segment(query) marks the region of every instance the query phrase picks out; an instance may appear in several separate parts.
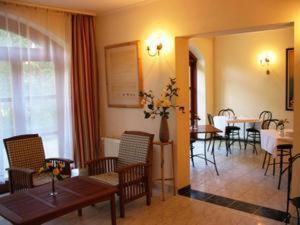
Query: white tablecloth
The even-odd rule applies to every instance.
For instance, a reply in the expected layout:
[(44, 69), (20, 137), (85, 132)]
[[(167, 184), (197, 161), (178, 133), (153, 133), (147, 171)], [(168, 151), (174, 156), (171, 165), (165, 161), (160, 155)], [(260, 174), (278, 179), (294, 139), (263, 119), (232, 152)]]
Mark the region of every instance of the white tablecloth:
[(293, 130), (291, 129), (285, 129), (284, 132), (284, 136), (280, 136), (280, 131), (278, 130), (273, 129), (270, 129), (266, 130), (261, 130), (261, 148), (266, 151), (272, 154), (273, 158), (276, 158), (277, 154), (277, 146), (280, 144), (293, 144)]

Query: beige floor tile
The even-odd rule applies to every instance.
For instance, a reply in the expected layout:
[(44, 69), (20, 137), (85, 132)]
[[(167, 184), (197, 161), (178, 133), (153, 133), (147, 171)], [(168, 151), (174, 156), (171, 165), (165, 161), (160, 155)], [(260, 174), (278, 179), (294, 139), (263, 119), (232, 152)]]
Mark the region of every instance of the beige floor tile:
[[(281, 190), (277, 190), (278, 180), (278, 173), (279, 169), (277, 167), (275, 176), (272, 175), (272, 168), (270, 167), (266, 176), (264, 175), (265, 169), (262, 169), (262, 164), (264, 155), (264, 151), (258, 149), (258, 155), (252, 153), (252, 146), (249, 146), (250, 149), (244, 150), (245, 149), (239, 150), (238, 144), (236, 144), (232, 150), (232, 154), (226, 157), (226, 152), (223, 145), (219, 150), (215, 150), (217, 165), (219, 170), (220, 176), (217, 176), (213, 166), (211, 165), (205, 165), (204, 160), (195, 158), (195, 167), (191, 167), (191, 185), (193, 189), (235, 199), (276, 209), (284, 210), (286, 203), (287, 177), (285, 173), (282, 179)], [(194, 149), (195, 153), (203, 151), (203, 144), (198, 141)]]

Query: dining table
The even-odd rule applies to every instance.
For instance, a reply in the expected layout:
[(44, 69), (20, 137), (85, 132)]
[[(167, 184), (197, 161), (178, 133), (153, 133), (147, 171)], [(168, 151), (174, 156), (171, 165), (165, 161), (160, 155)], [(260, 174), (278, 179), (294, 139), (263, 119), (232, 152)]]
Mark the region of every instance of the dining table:
[[(192, 153), (191, 157), (196, 157), (204, 159), (207, 166), (207, 162), (208, 162), (214, 165), (217, 175), (219, 175), (215, 158), (214, 149), (215, 142), (215, 138), (218, 133), (222, 132), (221, 130), (211, 125), (198, 125), (198, 126), (190, 128), (190, 134), (203, 134), (205, 135), (204, 142), (204, 154), (195, 154), (195, 155)], [(206, 147), (206, 141), (208, 140), (212, 140), (212, 151), (211, 149), (212, 160), (208, 160), (206, 152), (207, 152)], [(208, 136), (209, 134), (209, 138)]]
[(261, 148), (270, 154), (271, 154), (273, 158), (276, 158), (277, 156), (277, 146), (283, 144), (293, 144), (293, 129), (289, 129), (287, 128), (282, 131), (274, 129), (264, 129), (260, 131), (261, 133)]

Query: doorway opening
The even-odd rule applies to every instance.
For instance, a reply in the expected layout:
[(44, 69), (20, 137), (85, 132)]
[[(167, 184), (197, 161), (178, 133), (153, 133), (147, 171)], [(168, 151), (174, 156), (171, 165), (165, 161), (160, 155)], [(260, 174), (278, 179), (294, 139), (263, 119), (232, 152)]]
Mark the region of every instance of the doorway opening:
[[(190, 165), (190, 181), (192, 190), (204, 193), (207, 198), (217, 196), (258, 206), (284, 211), (286, 206), (287, 174), (283, 174), (280, 187), (278, 190), (279, 166), (275, 165), (275, 173), (270, 169), (266, 172), (267, 162), (263, 165), (265, 155), (268, 150), (262, 147), (259, 140), (255, 143), (256, 151), (254, 149), (253, 142), (244, 145), (247, 138), (247, 129), (257, 125), (261, 133), (261, 122), (259, 116), (262, 111), (272, 111), (272, 118), (281, 120), (287, 118), (286, 129), (293, 129), (293, 111), (285, 111), (286, 76), (285, 72), (286, 66), (286, 49), (294, 47), (294, 32), (293, 25), (289, 24), (271, 29), (224, 33), (218, 33), (190, 38), (189, 43), (189, 50), (197, 60), (196, 81), (193, 80), (193, 70), (190, 69), (190, 100), (191, 112), (197, 112), (201, 120), (198, 125), (210, 124), (206, 114), (210, 114), (214, 117), (218, 116), (220, 109), (233, 109), (236, 118), (257, 118), (257, 122), (244, 122), (231, 124), (226, 122), (223, 128), (216, 124), (211, 124), (222, 131), (218, 134), (219, 138), (215, 139), (214, 151), (219, 174), (218, 176), (213, 165), (200, 158), (194, 157), (195, 166)], [(212, 156), (212, 144), (207, 143), (207, 147), (205, 150), (203, 136), (191, 133), (191, 138), (199, 139), (191, 144), (194, 148), (194, 154), (202, 154), (206, 152), (208, 158)], [(231, 145), (228, 153), (225, 137), (226, 133), (225, 128), (230, 125), (238, 127), (240, 137), (234, 137), (236, 142)], [(262, 62), (262, 57), (272, 57), (273, 62), (267, 65)], [(196, 94), (197, 111), (193, 103)], [(194, 124), (190, 116), (190, 125)], [(237, 139), (241, 139), (241, 146), (239, 143)], [(189, 54), (191, 68), (191, 54)], [(266, 74), (268, 69), (271, 74)], [(226, 204), (232, 204), (229, 200)]]

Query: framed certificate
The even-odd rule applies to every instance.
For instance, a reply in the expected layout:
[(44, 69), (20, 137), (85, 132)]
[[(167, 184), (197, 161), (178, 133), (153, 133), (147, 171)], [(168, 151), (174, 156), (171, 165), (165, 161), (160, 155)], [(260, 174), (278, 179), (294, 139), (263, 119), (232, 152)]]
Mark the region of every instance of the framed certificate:
[(139, 96), (139, 92), (143, 90), (142, 71), (140, 51), (140, 45), (139, 41), (134, 41), (125, 43), (108, 46), (105, 47), (105, 57), (106, 75), (107, 99), (109, 107), (132, 108), (138, 108), (142, 107), (141, 103), (141, 99)]

